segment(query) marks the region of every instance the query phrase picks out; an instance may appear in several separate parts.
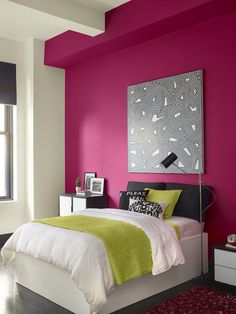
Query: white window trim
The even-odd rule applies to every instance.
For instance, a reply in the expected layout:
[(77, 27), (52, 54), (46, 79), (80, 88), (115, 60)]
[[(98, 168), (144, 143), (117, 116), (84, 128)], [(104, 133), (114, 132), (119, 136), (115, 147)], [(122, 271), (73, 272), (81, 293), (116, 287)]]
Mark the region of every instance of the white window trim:
[(5, 201), (9, 201), (13, 200), (13, 150), (14, 152), (13, 134), (14, 128), (13, 123), (14, 119), (13, 106), (5, 105), (7, 109), (5, 116), (5, 124), (6, 126), (5, 131), (1, 131), (0, 134), (6, 135), (8, 139), (7, 138), (7, 143), (8, 147), (7, 152), (8, 156), (7, 157), (7, 170), (6, 168), (8, 181), (7, 184), (7, 195), (5, 196), (0, 196), (0, 200), (1, 202)]

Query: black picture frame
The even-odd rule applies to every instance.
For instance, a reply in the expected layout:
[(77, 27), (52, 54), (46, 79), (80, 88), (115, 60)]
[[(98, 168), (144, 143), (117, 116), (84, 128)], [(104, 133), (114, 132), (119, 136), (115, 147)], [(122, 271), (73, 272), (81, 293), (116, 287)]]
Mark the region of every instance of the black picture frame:
[(95, 178), (96, 176), (96, 172), (85, 172), (84, 175), (84, 190), (89, 191), (90, 191), (91, 182), (91, 178)]
[(104, 189), (104, 178), (91, 178), (91, 182), (90, 191), (94, 194), (96, 194), (103, 195)]

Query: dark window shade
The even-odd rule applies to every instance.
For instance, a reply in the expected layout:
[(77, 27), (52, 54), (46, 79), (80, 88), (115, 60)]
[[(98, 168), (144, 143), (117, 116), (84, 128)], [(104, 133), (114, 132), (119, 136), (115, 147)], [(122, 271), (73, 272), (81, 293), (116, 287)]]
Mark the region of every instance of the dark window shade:
[(0, 62), (0, 104), (7, 104), (16, 105), (16, 65), (10, 63)]

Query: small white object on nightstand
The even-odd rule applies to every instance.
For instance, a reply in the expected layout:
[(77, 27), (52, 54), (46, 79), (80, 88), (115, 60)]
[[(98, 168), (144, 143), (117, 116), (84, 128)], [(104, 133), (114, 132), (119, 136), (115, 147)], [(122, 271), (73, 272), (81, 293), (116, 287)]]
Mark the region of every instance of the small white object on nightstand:
[(228, 242), (225, 246), (228, 248), (235, 249), (236, 251), (236, 246), (232, 245), (229, 243)]

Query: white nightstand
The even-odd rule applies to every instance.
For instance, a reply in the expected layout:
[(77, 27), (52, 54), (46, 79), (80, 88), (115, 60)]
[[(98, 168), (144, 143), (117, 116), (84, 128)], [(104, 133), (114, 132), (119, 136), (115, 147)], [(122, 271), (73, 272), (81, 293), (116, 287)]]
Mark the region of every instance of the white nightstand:
[(218, 245), (214, 247), (214, 277), (215, 281), (216, 281), (236, 286), (236, 250), (228, 248), (223, 244), (224, 245)]
[(108, 206), (108, 196), (106, 195), (98, 195), (92, 194), (88, 196), (80, 196), (76, 194), (61, 194), (59, 197), (59, 216), (63, 216), (68, 215), (74, 212), (88, 208), (107, 208)]

